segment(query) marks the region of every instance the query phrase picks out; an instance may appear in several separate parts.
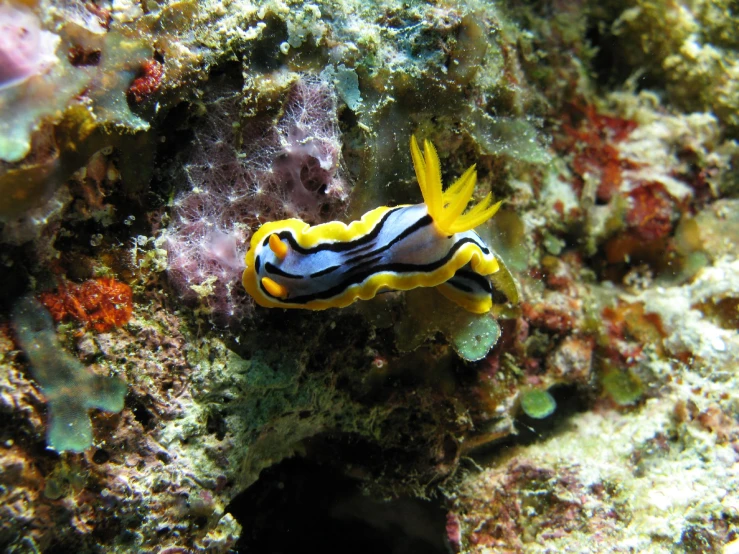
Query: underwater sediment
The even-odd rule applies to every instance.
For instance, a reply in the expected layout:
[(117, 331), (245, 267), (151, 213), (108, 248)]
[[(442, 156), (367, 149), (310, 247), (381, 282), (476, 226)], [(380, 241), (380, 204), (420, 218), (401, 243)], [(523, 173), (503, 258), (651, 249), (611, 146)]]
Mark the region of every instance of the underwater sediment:
[[(367, 552), (735, 552), (739, 547), (739, 15), (732, 1), (494, 2), (93, 1), (5, 0), (0, 6), (0, 482), (0, 549), (9, 552), (213, 552), (346, 551), (363, 538)], [(399, 247), (405, 225), (448, 229), (433, 240), (486, 245), (496, 263), (476, 275), (440, 295), (430, 267), (369, 300), (324, 310), (267, 309), (248, 295), (241, 281), (250, 240), (263, 224), (297, 218), (324, 233), (306, 247), (287, 231), (264, 243), (282, 260), (285, 248), (299, 249), (314, 285), (331, 272), (323, 253), (363, 234), (326, 222), (354, 222), (381, 206), (430, 206), (435, 192), (423, 181), (437, 179), (457, 191), (439, 200), (435, 221), (369, 218), (366, 234), (399, 264), (424, 264)], [(470, 283), (492, 287), (492, 307), (479, 314), (464, 308)], [(502, 199), (500, 210), (471, 234), (451, 221), (487, 209)], [(409, 148), (412, 135), (433, 145), (420, 156)], [(363, 257), (356, 264), (371, 277), (380, 258)], [(318, 289), (329, 300), (343, 290)]]

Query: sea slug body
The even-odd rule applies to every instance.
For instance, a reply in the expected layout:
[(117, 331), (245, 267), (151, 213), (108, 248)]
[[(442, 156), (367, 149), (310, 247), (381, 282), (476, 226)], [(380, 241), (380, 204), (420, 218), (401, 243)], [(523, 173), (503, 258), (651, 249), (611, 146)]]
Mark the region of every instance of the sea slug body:
[(443, 193), (438, 155), (430, 142), (425, 140), (423, 154), (414, 136), (411, 141), (411, 150), (417, 177), (424, 199), (422, 204), (375, 208), (353, 223), (332, 222), (311, 226), (297, 218), (266, 223), (252, 236), (243, 277), (244, 288), (263, 307), (322, 309), (347, 306), (358, 299), (367, 300), (386, 290), (408, 290), (418, 287), (434, 287), (451, 300), (474, 313), (485, 313), (491, 309), (493, 288), (488, 277), (500, 269), (496, 255), (473, 229), (493, 216), (501, 203), (493, 204), (491, 194), (463, 215), (474, 191), (477, 176), (473, 165)]

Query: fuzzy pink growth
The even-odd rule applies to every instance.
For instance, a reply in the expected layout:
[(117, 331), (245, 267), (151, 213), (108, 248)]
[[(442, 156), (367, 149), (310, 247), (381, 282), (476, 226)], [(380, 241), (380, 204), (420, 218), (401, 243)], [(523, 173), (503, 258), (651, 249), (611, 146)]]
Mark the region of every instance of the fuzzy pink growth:
[(39, 20), (30, 10), (15, 8), (8, 4), (0, 4), (0, 90), (16, 85), (35, 75), (42, 73), (58, 60), (55, 55), (55, 50), (60, 38), (47, 31), (41, 30)]
[(337, 214), (347, 197), (346, 182), (339, 176), (340, 142), (333, 89), (319, 79), (311, 77), (300, 80), (291, 88), (277, 124), (253, 119), (234, 132), (234, 123), (238, 121), (238, 98), (226, 98), (212, 104), (204, 127), (196, 133), (196, 146), (186, 170), (191, 189), (176, 198), (167, 235), (170, 280), (185, 299), (193, 300), (198, 297), (192, 286), (208, 285), (214, 293), (204, 298), (204, 304), (218, 319), (227, 321), (243, 316), (251, 305), (240, 281), (244, 266), (244, 256), (251, 234), (264, 222), (298, 216), (309, 223), (317, 223)]

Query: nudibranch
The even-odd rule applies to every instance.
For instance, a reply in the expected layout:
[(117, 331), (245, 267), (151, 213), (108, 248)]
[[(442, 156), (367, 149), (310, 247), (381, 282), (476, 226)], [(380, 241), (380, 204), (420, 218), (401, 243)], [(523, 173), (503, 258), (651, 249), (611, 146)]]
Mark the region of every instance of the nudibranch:
[(442, 191), (440, 163), (434, 146), (426, 139), (423, 153), (416, 139), (411, 137), (411, 152), (416, 175), (424, 200), (422, 204), (375, 208), (353, 223), (332, 222), (311, 226), (297, 218), (265, 223), (254, 233), (246, 258), (243, 285), (259, 306), (279, 308), (298, 308), (318, 310), (347, 306), (358, 299), (367, 300), (386, 290), (408, 290), (418, 287), (435, 287), (448, 298), (472, 312), (485, 314), (492, 306), (492, 287), (489, 276), (501, 268), (494, 253), (473, 229), (493, 217), (501, 203), (494, 203), (491, 193), (464, 214), (474, 192), (477, 176), (474, 164), (446, 190)]

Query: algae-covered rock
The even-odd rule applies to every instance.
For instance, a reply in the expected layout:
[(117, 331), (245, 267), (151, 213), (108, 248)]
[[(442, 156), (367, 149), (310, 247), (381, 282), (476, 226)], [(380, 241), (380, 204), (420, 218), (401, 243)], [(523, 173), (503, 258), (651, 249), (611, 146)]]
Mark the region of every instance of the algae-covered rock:
[(637, 0), (626, 5), (611, 24), (611, 32), (618, 45), (619, 63), (628, 62), (631, 71), (642, 71), (659, 80), (670, 101), (685, 111), (712, 111), (735, 136), (739, 127), (739, 49), (735, 31), (739, 17), (730, 1), (668, 2), (660, 0)]

